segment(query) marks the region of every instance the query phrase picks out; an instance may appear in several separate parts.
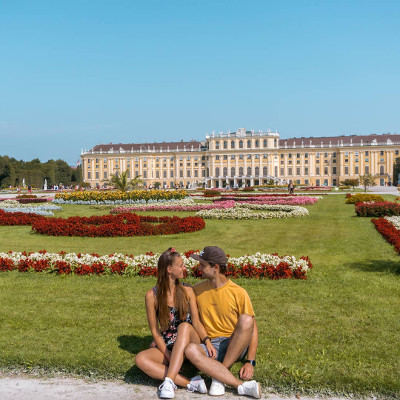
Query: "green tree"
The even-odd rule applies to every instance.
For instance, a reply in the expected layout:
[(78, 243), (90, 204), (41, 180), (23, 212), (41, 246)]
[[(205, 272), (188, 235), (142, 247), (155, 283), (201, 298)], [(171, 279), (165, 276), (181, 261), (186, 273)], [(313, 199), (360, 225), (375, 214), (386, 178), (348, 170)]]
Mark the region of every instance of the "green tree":
[(371, 174), (366, 174), (364, 175), (360, 175), (360, 184), (364, 187), (365, 191), (366, 192), (368, 188), (372, 186), (376, 186), (376, 176)]
[(359, 184), (359, 179), (345, 179), (345, 180), (340, 182), (342, 185), (347, 186), (351, 186), (353, 189), (354, 191), (355, 186), (358, 186)]
[(135, 178), (130, 180), (129, 177), (129, 170), (124, 171), (126, 172), (118, 173), (118, 171), (109, 179), (103, 180), (102, 182), (115, 188), (122, 191), (126, 191), (137, 186), (141, 181), (140, 176), (136, 177)]

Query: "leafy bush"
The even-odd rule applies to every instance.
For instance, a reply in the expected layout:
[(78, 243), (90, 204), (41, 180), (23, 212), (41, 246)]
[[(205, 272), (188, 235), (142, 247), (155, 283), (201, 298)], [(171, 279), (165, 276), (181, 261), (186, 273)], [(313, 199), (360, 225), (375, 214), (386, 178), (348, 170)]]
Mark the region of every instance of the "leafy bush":
[(384, 202), (383, 196), (379, 195), (362, 193), (358, 193), (353, 195), (352, 195), (346, 199), (346, 204), (353, 204), (361, 202)]
[(339, 189), (343, 190), (347, 190), (350, 189), (350, 186), (340, 186)]
[(395, 216), (400, 216), (400, 204), (391, 202), (383, 201), (385, 202), (365, 203), (356, 203), (355, 211), (357, 215), (361, 217), (372, 217)]
[(255, 188), (253, 187), (245, 187), (241, 190), (244, 192), (254, 192), (255, 190)]
[(20, 195), (16, 196), (16, 199), (30, 199), (37, 198), (37, 196), (35, 195), (31, 195), (23, 194), (25, 195)]

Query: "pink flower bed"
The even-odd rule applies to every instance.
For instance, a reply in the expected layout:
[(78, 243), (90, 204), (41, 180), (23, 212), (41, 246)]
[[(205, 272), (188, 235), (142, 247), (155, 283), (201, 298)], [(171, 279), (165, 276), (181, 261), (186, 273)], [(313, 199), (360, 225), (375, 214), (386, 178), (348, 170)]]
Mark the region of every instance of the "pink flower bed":
[(230, 208), (234, 207), (235, 203), (234, 201), (223, 201), (213, 204), (199, 204), (187, 206), (177, 205), (158, 205), (144, 206), (146, 207), (140, 206), (119, 207), (111, 210), (110, 213), (115, 214), (130, 212), (145, 211), (196, 211), (213, 209)]
[[(258, 197), (251, 197), (253, 198), (242, 199), (234, 198), (233, 201), (241, 203), (262, 204), (272, 205), (276, 204), (283, 205), (308, 205), (316, 203), (319, 199), (312, 197), (276, 197), (272, 198)], [(219, 204), (219, 200), (215, 200), (213, 204)]]

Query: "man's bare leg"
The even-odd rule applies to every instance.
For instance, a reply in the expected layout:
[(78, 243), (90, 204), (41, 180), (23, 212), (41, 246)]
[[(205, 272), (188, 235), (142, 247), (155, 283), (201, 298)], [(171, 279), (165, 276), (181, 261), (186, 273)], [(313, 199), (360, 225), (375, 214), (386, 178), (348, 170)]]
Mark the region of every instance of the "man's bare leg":
[(185, 347), (185, 354), (187, 358), (196, 368), (205, 373), (211, 377), (216, 379), (226, 384), (234, 387), (237, 389), (243, 382), (235, 377), (229, 370), (227, 367), (218, 361), (207, 356), (203, 348), (197, 344), (191, 343)]
[(239, 358), (247, 347), (249, 346), (254, 326), (254, 318), (248, 314), (243, 314), (239, 316), (238, 321), (229, 343), (224, 359), (222, 363), (225, 367), (229, 369)]

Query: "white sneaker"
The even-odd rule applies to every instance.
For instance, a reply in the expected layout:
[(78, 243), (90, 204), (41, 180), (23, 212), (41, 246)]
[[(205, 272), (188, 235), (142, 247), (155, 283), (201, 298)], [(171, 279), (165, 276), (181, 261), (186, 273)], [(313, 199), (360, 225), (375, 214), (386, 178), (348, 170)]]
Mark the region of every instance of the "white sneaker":
[(174, 398), (174, 390), (178, 388), (176, 386), (174, 383), (170, 378), (166, 377), (164, 381), (159, 387), (159, 397), (161, 398), (165, 398), (170, 399)]
[(190, 392), (198, 392), (204, 394), (208, 393), (207, 392), (207, 388), (204, 380), (199, 375), (192, 378), (189, 384), (187, 384), (187, 390)]
[(216, 379), (212, 378), (212, 383), (209, 390), (208, 394), (211, 396), (221, 396), (225, 394), (225, 385), (221, 382)]
[(240, 395), (244, 395), (253, 397), (259, 399), (261, 398), (261, 390), (260, 383), (254, 380), (250, 381), (244, 382), (238, 387), (238, 394)]

